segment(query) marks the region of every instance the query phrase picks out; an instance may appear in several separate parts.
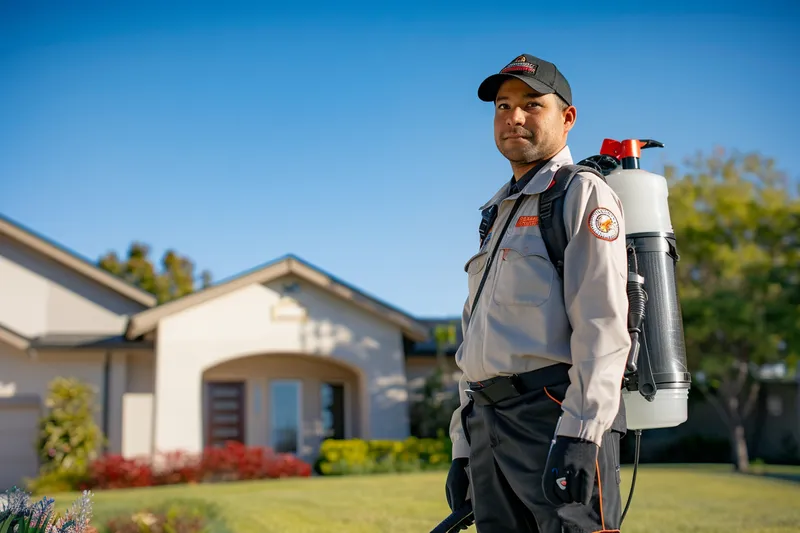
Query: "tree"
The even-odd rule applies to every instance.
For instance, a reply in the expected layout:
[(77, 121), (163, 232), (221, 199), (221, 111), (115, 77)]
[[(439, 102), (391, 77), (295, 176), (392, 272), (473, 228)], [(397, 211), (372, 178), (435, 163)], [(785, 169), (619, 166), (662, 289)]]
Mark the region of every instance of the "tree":
[(688, 163), (689, 171), (680, 176), (675, 167), (667, 167), (665, 174), (670, 184), (670, 209), (680, 257), (677, 274), (684, 322), (688, 361), (693, 375), (702, 374), (705, 379), (693, 381), (716, 408), (729, 430), (735, 467), (740, 471), (748, 470), (749, 458), (744, 426), (756, 403), (760, 389), (759, 370), (764, 364), (782, 362), (794, 367), (799, 352), (800, 312), (798, 263), (800, 238), (800, 203), (786, 176), (776, 170), (774, 161), (752, 154), (728, 154), (719, 149), (710, 157), (699, 156)]
[[(160, 265), (162, 271), (157, 271), (155, 265), (149, 257), (150, 247), (140, 242), (133, 242), (128, 249), (127, 257), (123, 262), (113, 250), (99, 259), (98, 266), (156, 296), (159, 304), (182, 297), (197, 290), (194, 272), (195, 268), (194, 263), (186, 257), (178, 255), (174, 250), (167, 250), (163, 256)], [(201, 273), (200, 280), (200, 288), (208, 287), (211, 283), (211, 274), (206, 270)]]
[[(446, 324), (437, 324), (434, 328), (433, 336), (435, 341), (437, 366), (445, 376), (448, 372), (448, 365), (446, 359), (447, 349), (456, 345), (457, 341), (457, 330), (458, 324), (453, 321)], [(443, 386), (450, 385), (446, 377)]]
[(457, 388), (454, 395), (454, 385), (458, 385), (449, 376), (448, 365), (446, 359), (447, 349), (456, 345), (457, 339), (456, 334), (457, 322), (435, 324), (432, 333), (436, 348), (436, 364), (431, 373), (426, 377), (421, 389), (413, 392), (410, 410), (411, 428), (412, 435), (422, 438), (436, 438), (441, 430), (447, 433), (453, 412), (459, 403)]

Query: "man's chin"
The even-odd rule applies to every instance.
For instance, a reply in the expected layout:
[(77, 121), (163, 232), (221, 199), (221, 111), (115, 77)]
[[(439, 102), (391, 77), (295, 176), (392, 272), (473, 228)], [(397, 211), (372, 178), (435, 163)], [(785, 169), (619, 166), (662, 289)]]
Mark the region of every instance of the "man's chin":
[(510, 148), (505, 146), (500, 151), (503, 156), (511, 162), (521, 164), (526, 164), (536, 160), (536, 153), (531, 147), (523, 148)]

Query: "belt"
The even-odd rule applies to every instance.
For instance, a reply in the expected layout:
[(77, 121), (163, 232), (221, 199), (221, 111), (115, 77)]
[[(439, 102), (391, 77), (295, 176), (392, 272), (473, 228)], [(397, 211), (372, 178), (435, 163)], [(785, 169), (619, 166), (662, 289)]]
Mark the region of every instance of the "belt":
[(473, 400), (476, 405), (491, 405), (524, 394), (533, 390), (539, 390), (545, 387), (558, 385), (569, 381), (568, 372), (571, 366), (564, 363), (560, 363), (524, 373), (497, 377), (477, 382), (468, 382), (468, 388), (465, 392), (469, 398)]

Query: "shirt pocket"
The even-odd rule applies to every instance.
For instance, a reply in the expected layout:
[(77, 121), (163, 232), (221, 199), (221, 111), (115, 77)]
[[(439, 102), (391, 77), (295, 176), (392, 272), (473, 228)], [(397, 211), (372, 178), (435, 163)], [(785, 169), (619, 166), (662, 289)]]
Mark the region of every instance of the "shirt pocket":
[(537, 307), (546, 303), (550, 298), (554, 282), (555, 270), (550, 260), (545, 243), (540, 235), (532, 233), (525, 233), (514, 235), (509, 235), (502, 244), (498, 254), (498, 272), (493, 297), (495, 303), (502, 305), (511, 305)]
[(464, 269), (468, 276), (468, 285), (470, 298), (474, 297), (483, 275), (488, 258), (488, 247), (484, 246), (481, 251), (472, 256), (465, 264)]

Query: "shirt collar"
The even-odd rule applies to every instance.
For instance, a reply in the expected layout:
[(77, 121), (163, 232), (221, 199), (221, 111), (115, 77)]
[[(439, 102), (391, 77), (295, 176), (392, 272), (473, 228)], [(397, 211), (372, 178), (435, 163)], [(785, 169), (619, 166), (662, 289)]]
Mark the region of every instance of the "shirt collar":
[(565, 146), (541, 169), (529, 180), (520, 193), (508, 195), (510, 188), (511, 182), (505, 183), (493, 196), (489, 201), (478, 209), (483, 210), (492, 205), (497, 204), (505, 200), (515, 199), (520, 194), (530, 195), (542, 193), (550, 184), (555, 173), (561, 166), (565, 165), (572, 164), (573, 160), (568, 146)]

